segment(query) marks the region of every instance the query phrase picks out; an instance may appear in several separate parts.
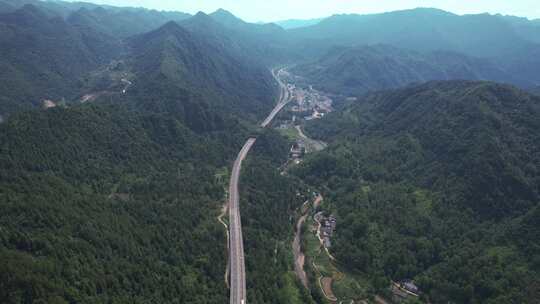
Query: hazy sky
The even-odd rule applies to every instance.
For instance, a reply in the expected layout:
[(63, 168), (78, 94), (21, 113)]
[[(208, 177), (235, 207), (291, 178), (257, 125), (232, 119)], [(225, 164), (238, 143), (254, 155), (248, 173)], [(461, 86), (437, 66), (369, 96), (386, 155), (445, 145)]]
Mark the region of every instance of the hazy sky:
[(275, 21), (294, 18), (302, 19), (324, 17), (339, 13), (373, 13), (420, 7), (434, 7), (460, 14), (489, 12), (520, 16), (531, 18), (540, 18), (540, 0), (369, 0), (241, 0), (85, 0), (92, 2), (111, 5), (143, 7), (164, 10), (176, 10), (191, 13), (202, 11), (209, 13), (219, 8), (223, 8), (230, 11), (239, 17), (247, 21)]

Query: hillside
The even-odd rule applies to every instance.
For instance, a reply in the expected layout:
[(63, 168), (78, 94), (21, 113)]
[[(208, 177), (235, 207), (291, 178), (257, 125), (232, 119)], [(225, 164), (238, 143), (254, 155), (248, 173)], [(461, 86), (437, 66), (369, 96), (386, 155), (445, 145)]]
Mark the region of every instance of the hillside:
[(489, 80), (516, 84), (526, 87), (532, 86), (533, 82), (517, 73), (510, 73), (488, 60), (471, 57), (457, 53), (446, 51), (438, 51), (426, 53), (415, 52), (386, 45), (371, 46), (351, 48), (335, 48), (317, 61), (297, 66), (292, 71), (306, 78), (317, 87), (323, 90), (337, 94), (350, 95), (360, 95), (372, 91), (401, 87), (414, 83), (420, 83), (435, 80), (451, 80), (455, 79), (468, 80)]
[(307, 181), (324, 188), (330, 205), (326, 209), (338, 216), (337, 234), (332, 251), (345, 268), (368, 277), (375, 288), (384, 291), (389, 280), (414, 279), (431, 303), (536, 303), (540, 295), (535, 287), (538, 282), (540, 253), (534, 230), (519, 235), (538, 219), (540, 185), (538, 177), (540, 162), (539, 130), (540, 98), (511, 87), (487, 82), (451, 81), (437, 82), (369, 95), (320, 121), (308, 125), (307, 131), (313, 136), (322, 138), (332, 143), (328, 150), (308, 159), (296, 173)]
[(184, 126), (174, 113), (153, 114), (129, 110), (121, 106), (108, 104), (92, 105), (87, 104), (66, 109), (59, 108), (14, 115), (0, 127), (0, 219), (2, 230), (0, 237), (0, 302), (5, 303), (110, 303), (144, 303), (150, 300), (162, 303), (178, 301), (185, 303), (224, 303), (228, 298), (222, 275), (226, 265), (224, 231), (215, 218), (220, 210), (224, 187), (214, 176), (229, 164), (247, 133), (238, 126), (219, 133), (197, 135)]
[(60, 101), (64, 98), (69, 99), (78, 93), (79, 79), (82, 75), (118, 56), (122, 50), (120, 43), (114, 39), (100, 34), (91, 29), (79, 29), (71, 26), (59, 17), (51, 18), (38, 8), (32, 5), (27, 5), (11, 13), (0, 15), (0, 89), (2, 93), (0, 97), (0, 115), (9, 114), (19, 109), (35, 105), (46, 99)]
[[(264, 66), (243, 61), (235, 48), (212, 39), (208, 36), (192, 33), (183, 27), (174, 22), (170, 22), (157, 30), (137, 36), (131, 38), (129, 42), (132, 51), (130, 59), (136, 78), (130, 95), (151, 107), (158, 107), (160, 97), (165, 97), (172, 101), (179, 98), (178, 103), (182, 107), (182, 99), (197, 100), (191, 105), (198, 109), (190, 113), (183, 112), (192, 119), (199, 119), (204, 124), (204, 112), (244, 116), (244, 119), (261, 117), (267, 114), (273, 106), (275, 85), (270, 73)], [(210, 19), (200, 14), (193, 18), (202, 18), (205, 25), (204, 33), (211, 33), (219, 27)]]
[(286, 31), (277, 25), (272, 23), (268, 24), (257, 24), (245, 22), (226, 10), (219, 9), (208, 16), (227, 30), (227, 36), (241, 44), (242, 50), (246, 53), (245, 57), (266, 65), (272, 66), (276, 64), (281, 64), (288, 61), (296, 56), (290, 49), (291, 42)]

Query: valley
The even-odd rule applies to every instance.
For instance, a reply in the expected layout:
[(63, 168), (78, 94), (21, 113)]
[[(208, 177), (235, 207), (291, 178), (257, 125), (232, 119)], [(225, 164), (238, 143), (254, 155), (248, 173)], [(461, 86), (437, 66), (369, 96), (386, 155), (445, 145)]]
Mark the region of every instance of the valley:
[[(150, 8), (48, 0), (0, 0), (0, 303), (13, 304), (143, 303), (320, 304), (514, 303), (535, 304), (540, 301), (540, 59), (540, 28), (538, 20), (495, 14), (458, 14), (434, 8), (415, 8), (365, 14), (353, 13), (271, 23), (250, 23), (222, 8), (188, 13)], [(282, 6), (282, 14), (300, 12), (289, 3)], [(271, 13), (269, 7), (252, 9), (252, 15)]]

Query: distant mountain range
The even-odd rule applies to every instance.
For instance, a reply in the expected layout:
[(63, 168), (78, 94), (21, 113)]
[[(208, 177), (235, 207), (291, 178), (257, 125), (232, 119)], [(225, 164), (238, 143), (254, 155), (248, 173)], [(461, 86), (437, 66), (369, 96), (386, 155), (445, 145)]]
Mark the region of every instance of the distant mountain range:
[[(524, 88), (534, 88), (540, 84), (540, 28), (538, 22), (522, 18), (487, 14), (461, 16), (434, 9), (418, 9), (370, 15), (337, 15), (320, 20), (311, 20), (300, 27), (286, 30), (275, 24), (250, 24), (222, 9), (208, 15), (201, 13), (194, 16), (175, 12), (163, 12), (134, 8), (121, 8), (84, 3), (21, 0), (17, 1), (1, 1), (0, 28), (3, 38), (0, 78), (4, 79), (0, 107), (0, 115), (7, 116), (18, 109), (38, 105), (45, 99), (72, 101), (91, 90), (86, 80), (88, 76), (112, 60), (143, 64), (132, 57), (141, 55), (139, 49), (145, 47), (144, 43), (131, 44), (135, 37), (149, 33), (161, 27), (173, 28), (173, 21), (192, 35), (176, 46), (177, 50), (189, 45), (188, 40), (204, 41), (203, 46), (177, 60), (176, 75), (186, 81), (180, 85), (185, 89), (191, 85), (193, 89), (210, 76), (217, 81), (205, 84), (215, 102), (225, 106), (224, 96), (235, 95), (231, 102), (241, 104), (251, 96), (258, 96), (253, 100), (263, 100), (270, 80), (262, 71), (278, 64), (300, 63), (294, 71), (305, 76), (318, 87), (335, 93), (356, 95), (370, 91), (396, 87), (422, 81), (456, 79), (489, 80), (514, 84)], [(206, 60), (214, 63), (198, 70), (208, 74), (204, 77), (191, 70)], [(240, 83), (255, 83), (239, 91)], [(24, 39), (36, 39), (37, 43), (30, 45)], [(156, 48), (153, 56), (157, 58), (160, 51)], [(235, 82), (230, 82), (230, 77), (238, 78)], [(215, 89), (208, 89), (210, 83)]]
[(291, 30), (291, 35), (297, 39), (313, 40), (319, 43), (321, 47), (334, 45), (351, 46), (357, 45), (388, 44), (408, 49), (420, 51), (448, 50), (479, 57), (497, 57), (510, 55), (525, 48), (533, 46), (534, 41), (529, 41), (523, 37), (502, 17), (487, 14), (459, 16), (445, 11), (434, 9), (415, 9), (370, 15), (337, 15), (327, 18), (316, 25), (308, 27)]
[(275, 25), (276, 24), (287, 30), (289, 29), (293, 29), (297, 28), (306, 27), (318, 24), (319, 23), (326, 18), (317, 18), (315, 19), (291, 19), (280, 21), (275, 22)]

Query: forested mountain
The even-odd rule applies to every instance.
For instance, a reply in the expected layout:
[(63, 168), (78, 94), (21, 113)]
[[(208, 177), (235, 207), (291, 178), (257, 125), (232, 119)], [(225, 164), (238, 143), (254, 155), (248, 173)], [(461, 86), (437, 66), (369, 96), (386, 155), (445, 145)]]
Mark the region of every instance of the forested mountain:
[(469, 80), (489, 80), (515, 84), (525, 87), (532, 87), (536, 82), (522, 73), (507, 72), (505, 68), (485, 59), (471, 57), (461, 54), (448, 51), (435, 51), (427, 53), (423, 53), (401, 49), (386, 45), (377, 45), (373, 46), (343, 48), (336, 47), (318, 60), (295, 67), (292, 72), (305, 77), (318, 88), (337, 94), (352, 95), (359, 95), (371, 91), (401, 87), (413, 83), (420, 83), (432, 80), (450, 80), (454, 79)]
[(179, 22), (191, 17), (191, 15), (178, 12), (161, 12), (141, 9), (139, 10), (134, 9), (114, 10), (99, 7), (91, 10), (83, 8), (74, 12), (68, 16), (67, 20), (71, 24), (83, 27), (89, 27), (115, 37), (124, 38), (138, 34), (144, 33), (158, 28), (171, 21)]
[[(135, 20), (145, 23), (155, 21), (158, 19), (162, 19), (161, 24), (157, 24), (156, 28), (169, 21), (174, 20), (178, 20), (182, 18), (189, 17), (189, 14), (172, 11), (159, 11), (147, 9), (139, 7), (119, 7), (101, 4), (96, 4), (88, 2), (52, 0), (0, 0), (0, 7), (10, 8), (7, 10), (15, 10), (27, 4), (31, 4), (38, 7), (43, 10), (48, 14), (60, 16), (67, 19), (72, 14), (81, 10), (93, 11), (97, 9), (104, 9), (120, 18), (124, 18), (124, 21), (129, 23), (136, 27), (141, 26), (134, 23)], [(129, 19), (125, 18), (127, 14), (135, 19)], [(125, 13), (123, 14), (115, 14), (117, 13)]]
[(375, 44), (382, 43), (420, 51), (448, 50), (479, 57), (495, 57), (508, 56), (524, 48), (531, 47), (532, 43), (516, 33), (511, 25), (500, 17), (487, 14), (458, 16), (441, 10), (421, 8), (417, 9), (369, 15), (334, 15), (313, 26), (292, 30), (291, 34), (299, 39), (305, 39), (316, 40), (328, 46), (335, 45), (351, 46), (361, 44)]
[[(150, 15), (159, 13), (145, 10), (112, 10), (101, 8), (89, 9), (83, 8), (63, 19), (59, 16), (50, 16), (41, 8), (31, 5), (27, 5), (12, 13), (0, 15), (0, 38), (2, 42), (0, 64), (4, 67), (0, 73), (3, 89), (0, 105), (0, 115), (6, 116), (20, 109), (38, 105), (44, 100), (60, 101), (65, 98), (68, 102), (75, 100), (84, 94), (92, 92), (87, 82), (88, 76), (107, 64), (113, 59), (119, 59), (126, 63), (124, 70), (131, 74), (135, 73), (137, 78), (130, 93), (139, 94), (130, 100), (156, 101), (159, 94), (172, 96), (176, 94), (178, 101), (192, 95), (202, 96), (190, 107), (199, 109), (188, 113), (194, 118), (206, 120), (204, 112), (210, 111), (230, 113), (234, 111), (251, 115), (261, 115), (271, 108), (274, 89), (273, 79), (264, 64), (254, 59), (262, 54), (249, 47), (259, 42), (244, 39), (233, 30), (224, 29), (222, 25), (202, 13), (181, 23), (183, 27), (172, 21), (152, 31), (122, 40), (124, 36), (156, 26), (165, 19), (173, 16), (162, 13), (151, 22)], [(122, 18), (130, 19), (130, 23), (123, 23)], [(138, 23), (140, 27), (131, 27), (131, 23)], [(138, 19), (146, 19), (147, 23)]]
[[(272, 107), (275, 90), (274, 84), (269, 71), (264, 66), (242, 61), (241, 56), (232, 48), (227, 45), (190, 32), (174, 22), (170, 22), (157, 30), (134, 37), (130, 41), (130, 45), (133, 50), (133, 54), (131, 60), (137, 77), (134, 84), (133, 95), (137, 96), (146, 103), (159, 101), (160, 96), (166, 96), (170, 99), (179, 98), (190, 98), (190, 95), (202, 97), (194, 103), (185, 106), (193, 108), (183, 110), (190, 119), (199, 119), (202, 124), (210, 113), (236, 113), (240, 115), (255, 115), (252, 117), (263, 117)], [(207, 25), (212, 27), (213, 20), (209, 19)], [(206, 18), (201, 13), (194, 18)], [(148, 104), (150, 107), (158, 105)]]
[(220, 9), (209, 15), (215, 21), (229, 30), (228, 36), (242, 44), (241, 46), (245, 52), (249, 52), (249, 57), (256, 59), (258, 62), (271, 65), (287, 62), (294, 54), (290, 49), (291, 42), (286, 31), (280, 27), (273, 23), (267, 24), (258, 24), (248, 23), (238, 18), (231, 13), (222, 9)]
[(70, 25), (60, 17), (50, 17), (34, 5), (26, 5), (14, 12), (0, 15), (0, 92), (0, 115), (9, 113), (32, 104), (36, 105), (43, 100), (48, 99), (58, 101), (64, 98), (69, 98), (78, 93), (79, 77), (118, 56), (122, 51), (121, 44), (116, 40), (98, 33), (90, 28), (81, 29)]
[(328, 150), (310, 158), (296, 173), (304, 179), (325, 189), (329, 211), (338, 215), (338, 227), (332, 251), (344, 266), (369, 278), (376, 288), (386, 290), (388, 280), (414, 279), (431, 303), (535, 303), (539, 301), (540, 248), (538, 230), (532, 226), (539, 221), (540, 184), (539, 175), (540, 157), (539, 132), (540, 98), (510, 86), (486, 82), (450, 81), (437, 82), (369, 95), (320, 121), (308, 125), (307, 132), (332, 143)]

